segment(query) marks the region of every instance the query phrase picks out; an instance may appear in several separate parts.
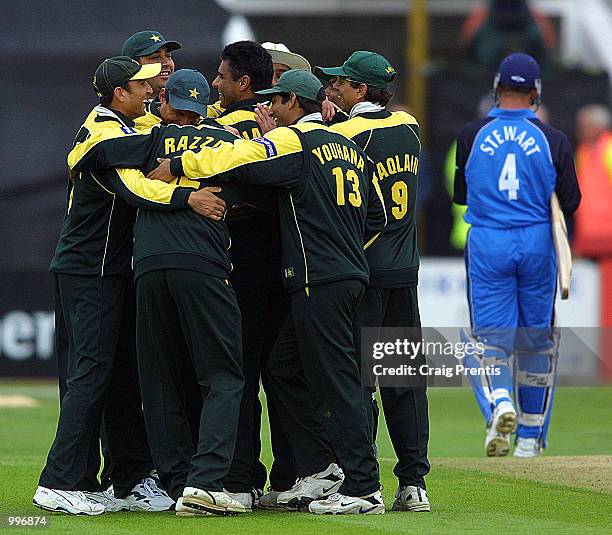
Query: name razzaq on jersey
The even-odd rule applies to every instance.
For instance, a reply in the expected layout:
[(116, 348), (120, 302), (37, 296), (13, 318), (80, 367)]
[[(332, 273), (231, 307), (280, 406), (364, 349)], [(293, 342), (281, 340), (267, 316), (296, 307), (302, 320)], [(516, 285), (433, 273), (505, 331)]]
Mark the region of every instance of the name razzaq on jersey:
[(524, 152), (526, 156), (530, 156), (535, 153), (541, 152), (541, 149), (533, 136), (526, 137), (528, 134), (527, 130), (522, 130), (517, 136), (518, 127), (514, 126), (503, 126), (503, 136), (498, 129), (493, 130), (490, 134), (485, 137), (479, 148), (484, 153), (494, 156), (496, 149), (507, 142), (513, 142), (519, 145)]

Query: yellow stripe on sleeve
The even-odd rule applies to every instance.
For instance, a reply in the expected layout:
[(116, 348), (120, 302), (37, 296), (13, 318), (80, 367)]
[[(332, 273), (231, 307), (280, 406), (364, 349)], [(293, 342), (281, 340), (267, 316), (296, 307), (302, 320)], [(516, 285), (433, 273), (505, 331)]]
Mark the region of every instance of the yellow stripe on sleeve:
[(299, 138), (295, 132), (288, 128), (278, 128), (267, 133), (264, 137), (253, 140), (237, 139), (232, 142), (224, 142), (216, 148), (204, 147), (198, 152), (187, 151), (181, 155), (184, 175), (191, 179), (201, 177), (206, 178), (229, 171), (245, 165), (266, 161), (301, 152), (302, 148)]
[(148, 201), (166, 205), (170, 204), (172, 197), (177, 185), (167, 184), (158, 180), (148, 180), (141, 171), (137, 169), (117, 168), (116, 170), (124, 186), (134, 195)]

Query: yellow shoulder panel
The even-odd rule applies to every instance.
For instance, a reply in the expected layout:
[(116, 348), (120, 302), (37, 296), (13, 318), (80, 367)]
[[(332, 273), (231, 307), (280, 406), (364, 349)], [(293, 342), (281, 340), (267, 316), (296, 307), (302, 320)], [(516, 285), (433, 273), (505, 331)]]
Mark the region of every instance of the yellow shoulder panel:
[(138, 132), (133, 128), (123, 126), (118, 120), (96, 121), (97, 116), (112, 116), (112, 112), (108, 111), (100, 107), (98, 106), (91, 111), (83, 125), (88, 130), (89, 134), (88, 138), (81, 142), (76, 144), (70, 152), (67, 159), (69, 168), (72, 169), (94, 146), (103, 141), (129, 135), (143, 134), (142, 130)]
[(217, 117), (216, 120), (222, 125), (233, 125), (240, 122), (244, 121), (255, 120), (255, 112), (248, 110), (237, 110), (224, 116)]
[[(304, 122), (292, 126), (302, 132), (309, 132), (315, 130), (327, 130), (331, 129), (327, 126), (314, 122)], [(275, 130), (271, 131), (272, 132)]]
[(224, 111), (220, 104), (220, 101), (218, 101), (213, 104), (208, 105), (207, 108), (207, 117), (212, 118), (218, 118)]
[(374, 119), (357, 116), (344, 122), (336, 124), (329, 128), (334, 131), (343, 135), (348, 138), (352, 138), (360, 134), (369, 130), (398, 126), (404, 124), (413, 124), (418, 126), (418, 123), (412, 115), (402, 111), (392, 113), (390, 117), (379, 119)]
[(139, 117), (134, 120), (136, 129), (140, 131), (140, 130), (145, 129), (149, 129), (156, 125), (161, 124), (161, 120), (162, 119), (150, 112), (148, 112), (143, 116)]

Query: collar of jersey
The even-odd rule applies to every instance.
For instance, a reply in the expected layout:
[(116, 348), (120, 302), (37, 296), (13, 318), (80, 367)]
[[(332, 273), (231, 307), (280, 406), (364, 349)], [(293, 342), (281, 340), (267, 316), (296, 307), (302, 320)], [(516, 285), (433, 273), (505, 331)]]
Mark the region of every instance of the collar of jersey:
[(310, 114), (303, 116), (294, 123), (294, 124), (298, 124), (304, 122), (319, 122), (323, 124), (324, 124), (321, 113), (317, 112), (315, 112)]
[(527, 108), (523, 109), (507, 109), (493, 108), (488, 114), (489, 117), (506, 118), (537, 118), (537, 115), (531, 110)]
[(385, 107), (379, 104), (367, 101), (363, 101), (365, 102), (360, 102), (354, 105), (350, 111), (349, 115), (349, 119), (359, 114), (375, 112), (384, 111)]
[(116, 110), (108, 108), (99, 105), (94, 108), (96, 111), (96, 122), (107, 121), (116, 121), (126, 126), (131, 127), (135, 127), (135, 122), (131, 119), (122, 113)]

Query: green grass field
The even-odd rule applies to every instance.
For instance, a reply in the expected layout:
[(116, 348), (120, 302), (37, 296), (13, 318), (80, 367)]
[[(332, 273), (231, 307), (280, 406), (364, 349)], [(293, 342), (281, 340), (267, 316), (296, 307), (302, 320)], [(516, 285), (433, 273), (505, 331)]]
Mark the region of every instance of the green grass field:
[[(177, 518), (171, 513), (145, 514), (125, 512), (92, 518), (52, 514), (44, 533), (112, 534), (117, 533), (191, 533), (199, 529), (211, 534), (256, 534), (319, 533), (323, 534), (418, 533), (454, 533), (468, 531), (523, 533), (612, 533), (612, 388), (558, 388), (549, 446), (545, 456), (536, 460), (484, 459), (482, 449), (484, 432), (479, 413), (468, 389), (438, 388), (430, 390), (430, 455), (432, 470), (427, 480), (433, 513), (387, 513), (382, 516), (320, 517), (303, 513), (256, 512), (238, 517)], [(37, 515), (42, 513), (30, 504), (55, 429), (57, 414), (56, 386), (45, 385), (21, 385), (5, 383), (0, 386), (0, 396), (23, 395), (33, 397), (41, 403), (33, 408), (0, 408), (0, 533), (14, 533), (22, 530), (6, 527), (6, 515)], [(379, 450), (385, 501), (390, 510), (396, 485), (393, 475), (394, 455), (386, 430), (381, 422)], [(271, 455), (266, 443), (263, 460), (269, 462)]]

